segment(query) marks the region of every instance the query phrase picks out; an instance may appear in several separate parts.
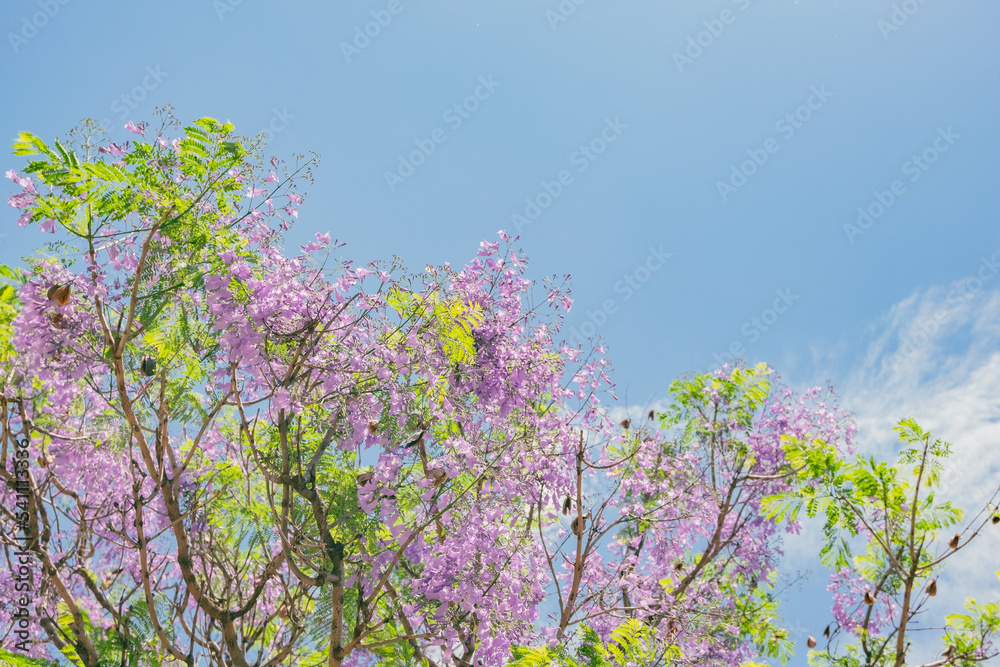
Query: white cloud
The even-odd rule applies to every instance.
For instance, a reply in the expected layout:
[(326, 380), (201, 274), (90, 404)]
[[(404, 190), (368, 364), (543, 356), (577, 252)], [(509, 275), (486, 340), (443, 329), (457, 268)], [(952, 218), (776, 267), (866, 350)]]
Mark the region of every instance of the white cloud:
[[(864, 351), (845, 373), (826, 373), (826, 377), (842, 376), (836, 384), (845, 408), (854, 412), (859, 429), (855, 447), (859, 452), (893, 460), (900, 447), (893, 428), (902, 418), (911, 417), (934, 436), (954, 445), (937, 495), (966, 510), (966, 520), (958, 527), (963, 531), (1000, 486), (1000, 291), (983, 291), (984, 283), (973, 276), (944, 287), (918, 291), (894, 306), (867, 330)], [(962, 611), (965, 598), (974, 595), (980, 603), (1000, 599), (1000, 589), (995, 572), (1000, 566), (1000, 527), (987, 524), (979, 538), (948, 561), (944, 575), (939, 578), (939, 594), (921, 617), (921, 626), (942, 626), (944, 615)], [(941, 650), (939, 630), (913, 634), (912, 660), (929, 659)], [(842, 365), (849, 347), (840, 343), (827, 350), (814, 350), (814, 361), (830, 370)], [(810, 530), (806, 541), (789, 554), (794, 562), (800, 562), (812, 546), (818, 551), (819, 535)], [(943, 554), (951, 533), (941, 536), (935, 550)]]
[[(856, 340), (841, 340), (830, 346), (813, 348), (813, 380), (806, 385), (792, 384), (799, 392), (832, 379), (844, 407), (854, 413), (859, 430), (855, 442), (856, 452), (894, 461), (900, 445), (894, 428), (902, 418), (913, 418), (934, 437), (952, 443), (952, 452), (937, 495), (966, 510), (966, 519), (958, 528), (964, 530), (1000, 485), (1000, 290), (989, 290), (992, 273), (983, 278), (981, 272), (951, 284), (918, 291), (893, 306)], [(980, 602), (1000, 600), (1000, 585), (994, 572), (1000, 567), (1000, 527), (987, 523), (979, 538), (947, 561), (943, 576), (938, 577), (938, 594), (919, 618), (919, 627), (941, 627), (945, 615), (964, 611), (964, 600), (972, 595)], [(822, 521), (803, 519), (802, 533), (785, 537), (783, 571), (788, 578), (797, 570), (809, 569), (815, 572), (806, 590), (789, 594), (791, 605), (785, 608), (788, 625), (818, 635), (829, 620), (830, 594), (822, 590), (829, 575), (817, 558), (822, 542)], [(940, 629), (911, 633), (911, 664), (931, 662), (941, 650)], [(634, 415), (615, 405), (610, 412), (615, 421)], [(946, 552), (950, 531), (934, 547), (940, 553)]]

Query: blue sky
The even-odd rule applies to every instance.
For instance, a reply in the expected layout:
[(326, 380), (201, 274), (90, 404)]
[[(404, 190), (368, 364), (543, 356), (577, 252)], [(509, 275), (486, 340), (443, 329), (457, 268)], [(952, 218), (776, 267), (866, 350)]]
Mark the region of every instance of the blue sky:
[[(663, 396), (671, 379), (686, 371), (704, 371), (732, 348), (750, 362), (767, 361), (797, 387), (831, 380), (866, 400), (845, 399), (859, 414), (864, 446), (881, 447), (894, 419), (909, 415), (941, 424), (950, 440), (966, 438), (996, 465), (995, 436), (977, 427), (997, 414), (996, 392), (975, 373), (997, 361), (995, 296), (1000, 283), (979, 274), (1000, 249), (1000, 124), (1000, 3), (981, 0), (959, 3), (936, 0), (621, 2), (371, 0), (353, 3), (228, 0), (181, 0), (168, 3), (65, 0), (37, 0), (0, 6), (0, 78), (7, 103), (0, 107), (0, 127), (9, 141), (22, 129), (52, 138), (86, 116), (104, 120), (125, 140), (124, 122), (149, 119), (155, 106), (169, 102), (183, 121), (206, 115), (230, 120), (246, 135), (271, 127), (270, 152), (281, 156), (313, 150), (324, 155), (290, 242), (329, 229), (358, 261), (401, 256), (410, 267), (466, 260), (501, 228), (520, 233), (535, 276), (571, 273), (576, 301), (567, 325), (607, 339), (621, 398), (640, 407)], [(922, 322), (947, 308), (956, 288), (963, 314), (890, 370), (885, 364)], [(0, 218), (4, 262), (13, 262), (42, 239), (36, 231), (22, 233), (12, 210)], [(953, 390), (979, 397), (964, 421), (947, 420), (937, 399)], [(435, 148), (403, 179), (398, 164), (429, 141)], [(795, 603), (796, 614), (810, 620), (809, 606), (828, 605), (816, 576), (812, 599)], [(519, 229), (512, 216), (532, 213), (527, 197), (546, 208)], [(874, 216), (855, 230), (859, 206)], [(11, 155), (4, 169), (21, 166)]]

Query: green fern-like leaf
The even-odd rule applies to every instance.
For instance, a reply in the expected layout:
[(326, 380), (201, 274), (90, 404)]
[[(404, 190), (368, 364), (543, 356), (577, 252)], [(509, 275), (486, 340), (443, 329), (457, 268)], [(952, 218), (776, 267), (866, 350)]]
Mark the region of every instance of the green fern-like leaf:
[(514, 649), (514, 659), (509, 663), (509, 667), (548, 667), (553, 664), (549, 649), (547, 647), (529, 648), (524, 648), (518, 647)]
[(57, 663), (16, 654), (0, 649), (0, 667), (58, 667)]

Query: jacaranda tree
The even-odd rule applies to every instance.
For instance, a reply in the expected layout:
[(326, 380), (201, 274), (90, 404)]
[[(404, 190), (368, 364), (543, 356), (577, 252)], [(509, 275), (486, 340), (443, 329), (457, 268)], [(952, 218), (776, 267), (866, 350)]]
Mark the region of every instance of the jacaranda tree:
[[(892, 628), (900, 639), (919, 605), (890, 606), (889, 595), (911, 595), (942, 563), (925, 545), (961, 517), (922, 494), (909, 504), (900, 500), (934, 482), (932, 463), (948, 454), (941, 444), (905, 454), (901, 463), (930, 471), (913, 487), (889, 464), (846, 464), (854, 429), (829, 392), (816, 389), (800, 397), (772, 385), (767, 367), (726, 369), (673, 383), (669, 408), (617, 422), (600, 400), (613, 396), (603, 350), (571, 348), (557, 337), (570, 301), (565, 284), (528, 281), (523, 257), (503, 232), (459, 270), (447, 265), (410, 273), (399, 263), (355, 265), (326, 233), (291, 254), (280, 245), (298, 212), (316, 157), (265, 160), (256, 142), (236, 136), (232, 125), (205, 118), (180, 129), (166, 111), (158, 128), (128, 124), (136, 140), (113, 144), (90, 122), (52, 145), (24, 132), (13, 147), (28, 165), (6, 175), (22, 189), (8, 201), (21, 212), (18, 222), (56, 236), (20, 270), (4, 268), (0, 302), (0, 469), (6, 569), (0, 573), (5, 659), (13, 664), (270, 666), (275, 665), (742, 665), (766, 657), (787, 660), (793, 643), (778, 610), (780, 535), (796, 533), (798, 506), (826, 513), (831, 540), (840, 531), (868, 537), (868, 552), (852, 561), (845, 545), (823, 550), (855, 598), (871, 583), (867, 617), (838, 598), (832, 642), (842, 629), (862, 638), (840, 663), (834, 646), (811, 655), (834, 664), (900, 664), (900, 642), (873, 644), (878, 629)], [(952, 661), (984, 659), (996, 629), (996, 607), (974, 611), (952, 631)], [(906, 440), (931, 442), (907, 422)]]

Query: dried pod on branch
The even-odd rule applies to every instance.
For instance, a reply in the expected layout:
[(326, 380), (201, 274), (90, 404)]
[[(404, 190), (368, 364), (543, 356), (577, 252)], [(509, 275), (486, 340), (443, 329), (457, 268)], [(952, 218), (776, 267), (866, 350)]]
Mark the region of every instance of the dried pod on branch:
[(428, 478), (432, 480), (432, 486), (437, 487), (441, 486), (446, 481), (447, 477), (446, 471), (442, 468), (436, 468), (428, 469), (427, 474)]
[(56, 301), (57, 305), (62, 306), (67, 304), (69, 300), (71, 292), (71, 287), (69, 283), (62, 285), (53, 285), (47, 290), (47, 299)]

